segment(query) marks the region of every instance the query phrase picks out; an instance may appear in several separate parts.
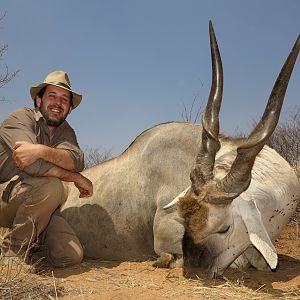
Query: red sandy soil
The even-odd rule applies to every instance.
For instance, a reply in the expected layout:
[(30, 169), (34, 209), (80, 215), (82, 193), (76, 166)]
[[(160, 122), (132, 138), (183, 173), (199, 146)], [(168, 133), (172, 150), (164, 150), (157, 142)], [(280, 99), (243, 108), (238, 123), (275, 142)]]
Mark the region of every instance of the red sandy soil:
[(279, 268), (274, 272), (264, 272), (251, 269), (244, 272), (230, 270), (226, 271), (222, 278), (211, 280), (189, 279), (182, 276), (182, 269), (157, 269), (152, 266), (153, 261), (141, 262), (109, 262), (90, 260), (85, 260), (80, 266), (66, 269), (57, 269), (46, 276), (55, 287), (56, 295), (51, 297), (62, 299), (142, 299), (148, 300), (170, 299), (174, 300), (197, 299), (271, 299), (279, 297), (286, 299), (300, 299), (300, 224), (297, 220), (287, 226), (275, 242), (279, 258)]
[(205, 299), (272, 299), (280, 297), (282, 299), (300, 299), (300, 208), (292, 221), (287, 225), (275, 242), (279, 259), (279, 265), (276, 271), (259, 271), (252, 269), (245, 271), (227, 270), (222, 277), (211, 280), (206, 280), (199, 278), (192, 279), (183, 277), (181, 268), (171, 269), (159, 269), (152, 267), (153, 261), (139, 262), (111, 262), (96, 260), (86, 260), (79, 266), (62, 269), (44, 269), (38, 274), (30, 274), (18, 271), (19, 264), (11, 266), (0, 264), (0, 299), (14, 300), (19, 299), (116, 299), (124, 300), (129, 299), (157, 300), (166, 299), (179, 300), (196, 299), (200, 300)]

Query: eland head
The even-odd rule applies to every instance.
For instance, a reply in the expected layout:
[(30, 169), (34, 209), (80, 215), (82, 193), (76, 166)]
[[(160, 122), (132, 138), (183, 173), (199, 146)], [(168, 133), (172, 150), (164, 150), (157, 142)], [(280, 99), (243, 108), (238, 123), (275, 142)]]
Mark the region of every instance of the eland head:
[(217, 42), (212, 23), (210, 22), (209, 27), (212, 63), (212, 83), (208, 102), (202, 118), (202, 142), (193, 167), (190, 174), (191, 186), (164, 208), (167, 208), (178, 203), (179, 214), (183, 217), (185, 226), (185, 235), (183, 243), (186, 270), (192, 268), (209, 275), (220, 274), (230, 265), (242, 266), (245, 261), (249, 262), (249, 257), (255, 254), (261, 262), (254, 262), (254, 264), (269, 265), (273, 270), (277, 266), (277, 257), (275, 249), (266, 230), (258, 208), (260, 204), (256, 202), (255, 194), (258, 187), (249, 188), (252, 178), (252, 170), (257, 157), (277, 125), (285, 94), (288, 84), (300, 47), (300, 39), (298, 38), (281, 71), (276, 81), (261, 119), (247, 138), (239, 139), (232, 142), (236, 144), (236, 152), (234, 160), (229, 165), (225, 174), (219, 172), (216, 160), (216, 155), (221, 147), (219, 131), (219, 113), (222, 99), (223, 85), (223, 69)]

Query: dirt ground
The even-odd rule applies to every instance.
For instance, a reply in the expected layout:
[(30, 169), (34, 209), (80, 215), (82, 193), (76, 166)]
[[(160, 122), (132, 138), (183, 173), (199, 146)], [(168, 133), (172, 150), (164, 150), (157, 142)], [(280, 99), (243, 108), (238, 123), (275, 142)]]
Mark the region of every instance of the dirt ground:
[(79, 267), (64, 269), (57, 269), (50, 273), (41, 275), (46, 281), (50, 281), (55, 291), (54, 296), (52, 291), (52, 299), (141, 299), (150, 300), (170, 299), (174, 300), (197, 299), (271, 299), (279, 297), (283, 299), (300, 299), (300, 221), (292, 221), (283, 231), (275, 243), (279, 256), (279, 268), (274, 272), (261, 272), (251, 269), (246, 272), (226, 271), (222, 278), (212, 280), (190, 279), (182, 277), (182, 269), (154, 269), (151, 261), (143, 262), (121, 262), (123, 263), (86, 260)]
[(226, 271), (223, 277), (213, 280), (189, 279), (182, 276), (182, 269), (157, 269), (152, 266), (152, 261), (142, 262), (110, 262), (90, 260), (85, 260), (80, 266), (62, 269), (47, 270), (38, 275), (26, 275), (22, 277), (11, 274), (9, 280), (11, 289), (0, 285), (0, 299), (16, 299), (112, 299), (116, 300), (137, 299), (150, 300), (170, 299), (174, 300), (201, 299), (271, 299), (279, 297), (283, 299), (300, 299), (300, 220), (294, 220), (287, 225), (275, 243), (279, 256), (279, 268), (274, 272), (261, 272), (251, 269), (246, 272), (234, 271)]

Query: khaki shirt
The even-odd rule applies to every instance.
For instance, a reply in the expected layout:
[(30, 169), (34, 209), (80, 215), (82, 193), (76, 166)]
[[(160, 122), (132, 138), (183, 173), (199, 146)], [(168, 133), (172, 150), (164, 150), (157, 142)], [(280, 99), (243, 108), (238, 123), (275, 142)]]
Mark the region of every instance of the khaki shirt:
[[(0, 183), (8, 181), (15, 175), (22, 175), (23, 172), (18, 169), (12, 157), (13, 151), (13, 147), (16, 141), (26, 141), (35, 144), (42, 144), (51, 147), (68, 150), (75, 162), (76, 168), (71, 171), (78, 172), (83, 171), (84, 165), (84, 156), (78, 145), (75, 132), (65, 120), (60, 126), (56, 128), (50, 141), (48, 128), (46, 121), (38, 109), (22, 108), (10, 114), (2, 123), (0, 129)], [(53, 167), (53, 164), (44, 160), (40, 159), (34, 163), (27, 167), (24, 172), (32, 176), (41, 176), (51, 168)]]

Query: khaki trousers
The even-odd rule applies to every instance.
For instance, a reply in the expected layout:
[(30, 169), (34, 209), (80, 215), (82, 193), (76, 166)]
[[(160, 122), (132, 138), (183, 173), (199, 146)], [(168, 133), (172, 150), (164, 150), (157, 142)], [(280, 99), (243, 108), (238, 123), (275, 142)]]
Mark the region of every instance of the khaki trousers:
[(46, 262), (57, 267), (64, 267), (80, 263), (83, 257), (83, 250), (81, 245), (73, 230), (66, 221), (60, 216), (58, 208), (63, 204), (65, 200), (62, 182), (58, 179), (53, 177), (37, 177), (25, 176), (24, 178), (11, 181), (7, 186), (3, 194), (0, 209), (0, 226), (7, 227), (11, 229), (4, 238), (1, 251), (3, 255), (16, 255), (28, 259), (35, 251), (39, 251), (39, 256), (43, 256)]

